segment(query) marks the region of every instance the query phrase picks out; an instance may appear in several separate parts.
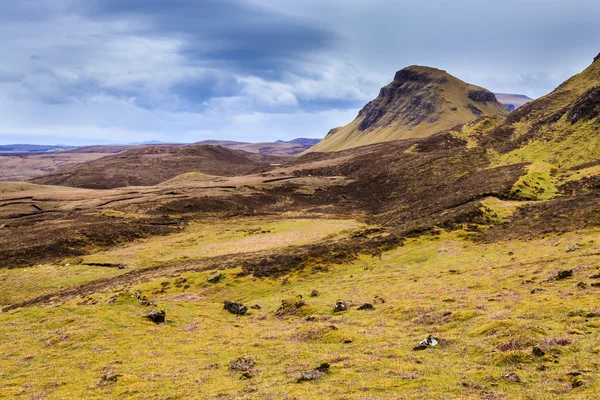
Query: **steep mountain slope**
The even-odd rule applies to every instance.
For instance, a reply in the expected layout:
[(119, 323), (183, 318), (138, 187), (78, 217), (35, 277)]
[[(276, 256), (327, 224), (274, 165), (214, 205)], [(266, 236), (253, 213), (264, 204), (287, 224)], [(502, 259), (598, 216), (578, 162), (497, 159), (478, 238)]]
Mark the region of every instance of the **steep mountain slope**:
[(498, 152), (500, 163), (507, 163), (527, 161), (546, 162), (557, 168), (567, 169), (600, 159), (600, 121), (598, 117), (600, 112), (600, 58), (596, 57), (593, 63), (582, 72), (566, 81), (551, 93), (539, 99), (526, 104), (511, 114), (488, 134), (479, 137), (480, 142)]
[(225, 176), (243, 175), (265, 171), (272, 169), (271, 164), (278, 164), (285, 162), (287, 158), (263, 155), (228, 149), (218, 146), (190, 145), (192, 146), (153, 146), (137, 148), (82, 164), (41, 177), (32, 180), (33, 183), (96, 189), (107, 189), (128, 186), (144, 186), (157, 184), (184, 173), (196, 171), (212, 175)]
[(376, 143), (402, 139), (426, 137), (472, 120), (482, 115), (504, 115), (508, 113), (508, 109), (497, 101), (494, 94), (480, 87), (468, 84), (450, 75), (444, 71), (432, 68), (419, 66), (411, 66), (397, 72), (392, 82), (380, 90), (379, 96), (364, 107), (354, 121), (343, 127), (334, 129), (319, 143), (309, 151), (336, 151)]

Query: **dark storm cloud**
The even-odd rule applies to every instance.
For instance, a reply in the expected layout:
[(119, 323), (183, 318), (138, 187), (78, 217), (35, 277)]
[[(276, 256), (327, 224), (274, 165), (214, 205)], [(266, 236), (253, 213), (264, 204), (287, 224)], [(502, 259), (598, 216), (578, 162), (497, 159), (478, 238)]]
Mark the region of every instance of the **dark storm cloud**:
[(102, 0), (85, 3), (88, 15), (94, 18), (119, 18), (136, 20), (140, 19), (148, 24), (139, 31), (143, 35), (175, 37), (183, 41), (181, 52), (191, 65), (215, 67), (274, 78), (280, 77), (282, 70), (295, 70), (295, 65), (309, 53), (322, 51), (332, 47), (335, 42), (335, 34), (305, 19), (288, 16), (237, 0)]
[(65, 143), (101, 140), (132, 142), (145, 140), (194, 141), (211, 138), (255, 141), (292, 138), (296, 136), (323, 136), (330, 128), (350, 122), (362, 105), (377, 95), (380, 87), (391, 81), (395, 71), (413, 63), (441, 68), (464, 80), (500, 92), (542, 96), (588, 65), (600, 49), (599, 1), (593, 0), (454, 0), (109, 0), (1, 0), (0, 5), (0, 130), (0, 141), (34, 137), (63, 138)]

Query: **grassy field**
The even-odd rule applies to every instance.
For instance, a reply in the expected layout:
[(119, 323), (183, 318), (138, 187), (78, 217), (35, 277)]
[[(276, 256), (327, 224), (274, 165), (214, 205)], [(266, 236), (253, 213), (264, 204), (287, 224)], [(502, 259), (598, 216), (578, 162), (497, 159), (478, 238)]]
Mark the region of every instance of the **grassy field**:
[[(592, 287), (600, 260), (600, 231), (589, 230), (561, 236), (488, 244), (464, 240), (460, 232), (410, 239), (404, 246), (375, 258), (363, 257), (351, 264), (326, 267), (320, 272), (298, 272), (286, 277), (261, 279), (239, 275), (239, 268), (221, 271), (226, 277), (219, 283), (206, 282), (216, 271), (175, 274), (120, 291), (101, 293), (56, 307), (19, 309), (0, 315), (0, 344), (5, 352), (0, 361), (0, 397), (54, 399), (77, 398), (186, 399), (309, 399), (320, 398), (343, 399), (588, 399), (600, 397), (598, 382), (600, 308), (597, 301), (600, 287)], [(167, 323), (156, 325), (143, 317), (149, 309), (132, 296), (138, 289), (166, 311)], [(313, 236), (315, 227), (308, 223), (289, 222), (271, 226), (261, 221), (260, 226), (284, 233), (306, 229)], [(283, 300), (302, 294), (307, 304), (285, 316), (274, 315)], [(262, 307), (240, 317), (223, 311), (224, 299)], [(312, 382), (296, 383), (301, 373), (315, 368), (327, 361), (331, 372)], [(440, 345), (421, 352), (412, 348), (430, 334), (440, 338)], [(256, 364), (246, 372), (231, 369), (229, 365), (242, 356)], [(332, 304), (339, 299), (348, 303), (350, 310), (334, 314)], [(323, 235), (345, 228), (345, 222), (333, 221), (335, 229), (316, 229)], [(553, 279), (562, 270), (572, 270), (573, 277)], [(48, 281), (67, 279), (70, 269), (62, 276), (48, 275)], [(372, 303), (376, 310), (356, 310), (362, 303)], [(129, 247), (135, 260), (144, 260), (143, 249), (136, 253)], [(505, 378), (506, 374), (517, 374), (520, 383)], [(165, 245), (176, 250), (180, 239)], [(319, 297), (309, 297), (312, 289), (320, 291)], [(255, 236), (240, 236), (241, 242)]]
[[(328, 238), (332, 238), (349, 230), (359, 228), (360, 224), (351, 220), (328, 220), (301, 218), (274, 220), (262, 218), (246, 218), (238, 220), (209, 220), (191, 223), (181, 233), (141, 240), (114, 250), (100, 252), (84, 257), (68, 258), (59, 263), (39, 265), (20, 269), (0, 269), (0, 307), (5, 306), (31, 298), (98, 279), (120, 275), (135, 269), (140, 269), (210, 257), (254, 252), (280, 248), (291, 245), (301, 245)], [(104, 267), (92, 264), (113, 264)], [(125, 269), (116, 268), (120, 263)]]

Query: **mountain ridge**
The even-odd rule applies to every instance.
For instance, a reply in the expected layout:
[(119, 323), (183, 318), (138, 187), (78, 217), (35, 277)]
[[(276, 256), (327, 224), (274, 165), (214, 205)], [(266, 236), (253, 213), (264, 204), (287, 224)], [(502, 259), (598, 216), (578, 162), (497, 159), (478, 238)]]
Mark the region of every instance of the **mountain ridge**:
[(332, 129), (324, 140), (308, 151), (336, 151), (381, 142), (403, 139), (426, 137), (472, 120), (481, 115), (505, 115), (510, 111), (497, 101), (495, 95), (487, 89), (464, 82), (442, 70), (421, 66), (409, 66), (397, 72), (392, 82), (381, 89), (379, 95), (361, 109), (354, 121), (343, 127)]

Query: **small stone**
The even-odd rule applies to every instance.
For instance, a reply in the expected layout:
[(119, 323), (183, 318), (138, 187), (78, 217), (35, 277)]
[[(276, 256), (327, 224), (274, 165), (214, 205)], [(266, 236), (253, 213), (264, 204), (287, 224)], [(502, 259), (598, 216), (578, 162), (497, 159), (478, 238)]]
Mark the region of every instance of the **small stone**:
[(577, 287), (581, 289), (585, 289), (587, 288), (587, 284), (583, 282), (579, 282), (577, 285)]
[(333, 312), (340, 312), (347, 311), (349, 307), (348, 306), (345, 302), (341, 301), (336, 301)]
[(111, 372), (106, 372), (101, 376), (102, 381), (109, 382), (117, 382), (118, 378), (122, 376), (123, 375)]
[(375, 308), (372, 304), (368, 303), (366, 303), (357, 308), (359, 309), (357, 310), (375, 310)]
[(147, 315), (147, 318), (151, 320), (153, 322), (157, 324), (163, 323), (165, 322), (166, 312), (163, 310), (158, 311), (156, 310), (152, 310), (154, 311), (150, 311)]
[(240, 377), (240, 379), (250, 379), (254, 376), (249, 372), (247, 370), (245, 373), (244, 371)]
[(556, 280), (560, 280), (568, 278), (573, 276), (573, 271), (571, 270), (562, 270), (564, 271), (560, 271), (555, 278)]
[(224, 306), (223, 308), (229, 312), (236, 315), (244, 315), (248, 311), (247, 307), (241, 304), (231, 301), (226, 301), (224, 302)]
[(577, 243), (572, 245), (568, 248), (567, 252), (573, 252), (577, 250), (577, 249), (581, 246)]
[(349, 344), (353, 342), (354, 341), (350, 338), (346, 338), (343, 343), (345, 344)]
[(590, 286), (593, 287), (600, 287), (600, 282), (593, 282), (595, 283), (591, 283)]
[(247, 357), (240, 357), (230, 363), (229, 369), (232, 371), (248, 372), (254, 368), (256, 364), (255, 361)]
[(297, 380), (298, 383), (315, 380), (319, 379), (329, 372), (330, 364), (328, 363), (323, 363), (318, 367), (309, 371), (303, 372)]
[(537, 347), (533, 347), (532, 350), (533, 355), (537, 357), (543, 357), (546, 353), (540, 348), (536, 346)]
[(250, 307), (251, 309), (260, 310), (261, 308), (261, 306), (257, 304), (254, 305)]
[(514, 255), (514, 252), (510, 251), (511, 252), (508, 252), (509, 257), (510, 256)]
[(519, 376), (515, 373), (509, 373), (505, 375), (504, 374), (504, 379), (505, 379), (510, 382), (516, 383), (520, 383), (521, 381)]
[(312, 290), (311, 294), (309, 295), (312, 297), (318, 297), (320, 294), (318, 290)]
[(208, 278), (207, 281), (211, 283), (217, 283), (221, 281), (224, 277), (221, 273), (218, 274)]

